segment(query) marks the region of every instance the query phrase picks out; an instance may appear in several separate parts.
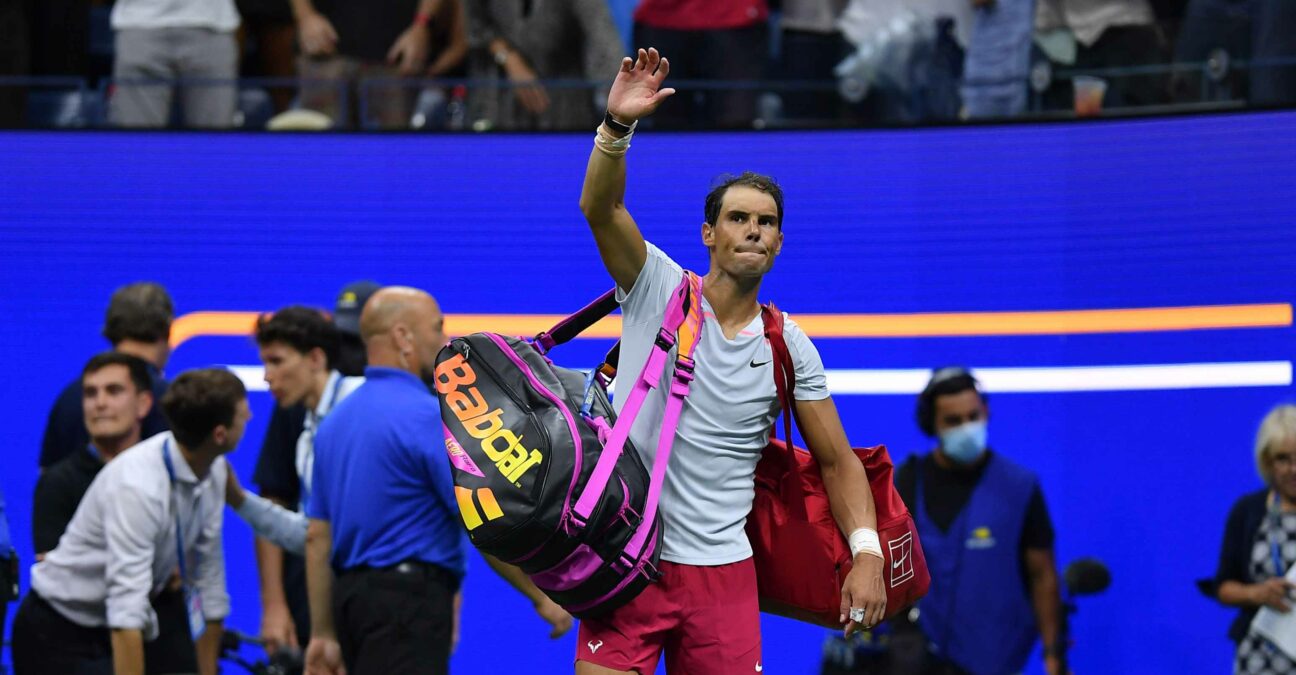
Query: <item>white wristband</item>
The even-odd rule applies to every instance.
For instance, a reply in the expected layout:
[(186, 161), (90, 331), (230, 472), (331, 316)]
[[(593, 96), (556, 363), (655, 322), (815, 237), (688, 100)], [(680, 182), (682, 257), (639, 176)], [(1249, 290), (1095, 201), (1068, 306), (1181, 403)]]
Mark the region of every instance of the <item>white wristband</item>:
[(852, 532), (848, 537), (848, 541), (851, 552), (852, 558), (862, 552), (866, 552), (882, 559), (883, 555), (878, 534), (876, 530), (869, 528), (861, 528)]

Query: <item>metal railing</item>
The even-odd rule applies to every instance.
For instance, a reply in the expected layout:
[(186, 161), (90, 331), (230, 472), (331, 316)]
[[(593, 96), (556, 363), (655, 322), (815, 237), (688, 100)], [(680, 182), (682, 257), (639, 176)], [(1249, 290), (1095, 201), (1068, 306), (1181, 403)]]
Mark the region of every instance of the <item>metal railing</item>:
[[(516, 86), (501, 80), (371, 78), (351, 81), (286, 78), (246, 78), (235, 80), (102, 80), (95, 85), (76, 77), (0, 77), (0, 111), (20, 109), (21, 115), (0, 116), (0, 125), (8, 128), (95, 129), (116, 128), (110, 100), (128, 88), (164, 87), (176, 93), (164, 127), (185, 129), (184, 92), (196, 88), (229, 88), (235, 98), (234, 114), (225, 128), (246, 130), (287, 129), (458, 131), (524, 130), (586, 130), (598, 122), (608, 82), (579, 80), (547, 80), (536, 82), (555, 100), (565, 100), (565, 113), (553, 119), (528, 113)], [(1031, 103), (1017, 120), (1064, 119), (1091, 114), (1122, 116), (1242, 109), (1249, 106), (1239, 83), (1255, 72), (1296, 68), (1296, 58), (1249, 60), (1232, 59), (1221, 51), (1198, 63), (1174, 63), (1086, 70), (1055, 68), (1046, 61), (1035, 62), (1027, 81)], [(687, 118), (661, 116), (644, 122), (661, 128), (707, 129), (719, 126), (705, 114), (706, 106), (736, 100), (744, 112), (726, 126), (755, 129), (861, 126), (958, 122), (957, 116), (891, 118), (862, 106), (858, 99), (869, 100), (844, 79), (815, 81), (747, 81), (677, 80), (672, 83), (678, 92), (672, 107), (683, 107), (678, 99), (689, 99), (699, 113)], [(1112, 86), (1130, 78), (1156, 79), (1167, 89), (1160, 103), (1082, 111), (1067, 103), (1050, 105), (1045, 93), (1060, 83), (1075, 82), (1080, 78), (1099, 78)], [(291, 91), (292, 104), (278, 110), (271, 91)], [(820, 102), (808, 115), (803, 104), (793, 113), (789, 102), (803, 103), (806, 96)], [(311, 113), (320, 97), (332, 100), (326, 116)], [(1296, 104), (1296, 92), (1290, 92), (1290, 102)]]

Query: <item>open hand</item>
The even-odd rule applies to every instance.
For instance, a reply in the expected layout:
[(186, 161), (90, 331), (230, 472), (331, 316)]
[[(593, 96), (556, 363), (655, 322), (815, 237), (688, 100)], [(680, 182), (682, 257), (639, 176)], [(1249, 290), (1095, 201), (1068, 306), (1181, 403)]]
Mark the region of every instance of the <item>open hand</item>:
[(675, 93), (674, 88), (660, 88), (669, 71), (669, 62), (659, 54), (655, 48), (637, 50), (637, 59), (624, 58), (608, 96), (607, 109), (617, 121), (630, 124), (654, 112), (666, 98)]

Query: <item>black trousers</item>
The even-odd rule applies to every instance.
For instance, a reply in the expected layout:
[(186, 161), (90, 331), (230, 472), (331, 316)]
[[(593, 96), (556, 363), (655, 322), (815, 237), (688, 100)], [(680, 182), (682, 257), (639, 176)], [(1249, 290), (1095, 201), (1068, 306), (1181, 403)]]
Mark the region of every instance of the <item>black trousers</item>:
[(334, 585), (334, 617), (348, 675), (442, 675), (448, 673), (453, 621), (453, 602), (460, 583), (458, 576), (438, 566), (424, 563), (409, 562), (385, 569), (359, 568), (339, 573)]
[[(15, 675), (41, 675), (59, 673), (71, 675), (112, 675), (113, 669), (110, 630), (104, 627), (85, 627), (68, 620), (33, 590), (25, 596), (15, 616), (12, 638), (12, 655)], [(151, 601), (159, 621), (159, 635), (156, 640), (145, 643), (145, 667), (148, 674), (191, 673), (198, 671), (195, 649), (189, 635), (187, 613), (181, 591), (166, 590)]]
[(769, 37), (767, 23), (760, 23), (749, 27), (718, 30), (678, 30), (659, 28), (637, 23), (634, 27), (635, 43), (642, 48), (654, 47), (670, 61), (672, 78), (676, 81), (692, 79), (717, 80), (732, 83), (749, 82), (750, 89), (715, 89), (700, 91), (686, 87), (682, 88), (650, 118), (655, 128), (702, 128), (718, 126), (725, 128), (750, 128), (757, 113), (756, 81), (766, 76), (769, 64)]

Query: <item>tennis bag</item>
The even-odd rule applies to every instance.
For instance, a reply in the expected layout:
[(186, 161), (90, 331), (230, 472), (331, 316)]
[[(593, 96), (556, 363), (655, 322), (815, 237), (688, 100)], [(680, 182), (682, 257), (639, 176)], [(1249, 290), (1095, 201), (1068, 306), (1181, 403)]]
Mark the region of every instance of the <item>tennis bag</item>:
[[(456, 498), (470, 541), (482, 552), (521, 568), (543, 592), (579, 619), (600, 616), (630, 601), (657, 577), (662, 527), (656, 511), (678, 419), (693, 376), (692, 354), (701, 333), (701, 281), (688, 272), (670, 299), (654, 348), (637, 380), (617, 387), (627, 400), (618, 419), (607, 393), (618, 344), (602, 367), (588, 374), (556, 366), (546, 355), (549, 349), (576, 336), (617, 307), (612, 290), (531, 342), (486, 332), (453, 339), (438, 355), (435, 379)], [(659, 386), (671, 351), (678, 346), (654, 468), (649, 473), (628, 438), (631, 426), (649, 390)]]
[[(770, 303), (762, 308), (766, 334), (773, 356), (776, 388), (783, 410), (784, 439), (778, 440), (773, 432), (755, 471), (755, 496), (746, 527), (753, 554), (762, 611), (839, 629), (841, 589), (853, 563), (849, 547), (832, 514), (819, 467), (810, 452), (791, 444), (792, 419), (796, 416), (792, 398), (796, 375), (783, 335), (783, 315)], [(891, 458), (884, 446), (853, 449), (866, 471), (876, 510), (877, 529), (883, 554), (883, 579), (887, 597), (886, 617), (892, 617), (917, 602), (929, 589), (930, 577), (915, 524), (893, 483)]]

